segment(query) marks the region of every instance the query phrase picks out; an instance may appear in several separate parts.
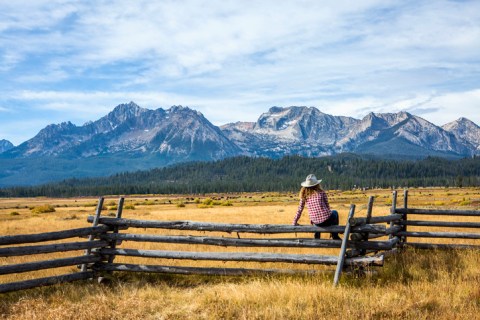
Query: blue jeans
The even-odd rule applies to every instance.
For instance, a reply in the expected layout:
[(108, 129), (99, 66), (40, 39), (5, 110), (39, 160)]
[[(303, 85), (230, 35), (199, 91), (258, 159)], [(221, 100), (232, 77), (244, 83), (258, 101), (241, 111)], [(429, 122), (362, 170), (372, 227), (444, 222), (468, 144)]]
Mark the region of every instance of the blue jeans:
[[(331, 213), (330, 217), (325, 221), (321, 223), (315, 225), (319, 227), (325, 227), (330, 226), (339, 225), (339, 218), (338, 213), (336, 210), (332, 210)], [(338, 233), (331, 233), (331, 235), (333, 239), (337, 239), (339, 238)], [(315, 240), (316, 239), (320, 239), (320, 232), (316, 232), (314, 235)]]

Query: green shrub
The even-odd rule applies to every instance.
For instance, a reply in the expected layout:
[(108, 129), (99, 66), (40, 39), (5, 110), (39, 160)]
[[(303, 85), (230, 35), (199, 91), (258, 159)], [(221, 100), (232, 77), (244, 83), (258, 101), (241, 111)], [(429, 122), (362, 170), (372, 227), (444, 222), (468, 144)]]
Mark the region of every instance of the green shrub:
[(54, 207), (54, 206), (47, 204), (44, 205), (36, 206), (30, 209), (32, 212), (33, 213), (47, 213), (54, 212), (56, 211)]
[(125, 209), (134, 210), (135, 209), (135, 205), (133, 204), (129, 204), (124, 206)]
[(225, 201), (224, 201), (219, 205), (224, 206), (233, 206), (233, 203), (231, 201), (227, 200)]
[(21, 214), (17, 213), (19, 212), (14, 211), (10, 212), (11, 217), (12, 216), (17, 216)]
[(213, 199), (209, 198), (207, 198), (203, 200), (202, 203), (207, 206), (209, 206), (213, 205), (213, 201), (214, 203)]
[(182, 201), (179, 202), (179, 204), (178, 202), (176, 206), (179, 207), (185, 207), (185, 203)]

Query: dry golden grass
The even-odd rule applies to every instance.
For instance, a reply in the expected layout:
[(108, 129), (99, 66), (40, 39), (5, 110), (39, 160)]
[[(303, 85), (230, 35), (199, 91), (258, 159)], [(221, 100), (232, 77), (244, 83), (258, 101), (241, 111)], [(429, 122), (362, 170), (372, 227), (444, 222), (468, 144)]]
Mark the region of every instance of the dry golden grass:
[[(110, 285), (99, 285), (93, 282), (81, 282), (28, 290), (0, 295), (0, 318), (13, 319), (318, 319), (326, 318), (341, 319), (476, 319), (480, 310), (480, 272), (478, 268), (480, 256), (478, 250), (455, 251), (419, 251), (410, 249), (386, 259), (385, 266), (376, 273), (361, 279), (344, 273), (340, 287), (332, 288), (332, 275), (327, 273), (316, 276), (263, 276), (227, 277), (116, 273)], [(297, 206), (296, 194), (241, 194), (230, 202), (234, 205), (199, 208), (199, 201), (186, 196), (148, 196), (126, 197), (126, 204), (136, 208), (124, 210), (124, 218), (151, 220), (185, 220), (233, 223), (290, 224)], [(85, 219), (94, 213), (96, 199), (59, 199), (33, 198), (29, 199), (0, 199), (0, 235), (54, 231), (89, 226)], [(449, 189), (410, 189), (409, 194), (409, 207), (478, 209), (480, 205), (480, 189)], [(356, 216), (365, 216), (369, 195), (375, 195), (374, 216), (389, 214), (392, 193), (388, 190), (371, 190), (347, 192), (329, 191), (331, 206), (339, 210), (341, 225), (345, 222), (351, 202), (357, 205)], [(121, 247), (147, 249), (228, 251), (224, 248), (165, 244), (124, 242)], [(273, 264), (165, 261), (169, 265), (244, 267), (292, 267), (287, 264)], [(30, 273), (0, 276), (0, 283), (77, 271), (74, 267)], [(274, 248), (268, 252), (313, 252), (337, 256), (339, 249), (301, 250)], [(39, 256), (0, 258), (0, 265), (38, 260)], [(53, 205), (56, 212), (35, 214), (29, 208), (43, 205)], [(104, 214), (115, 213), (116, 197), (109, 197), (105, 202)], [(430, 243), (480, 243), (470, 240), (429, 239)], [(115, 260), (158, 265), (154, 259), (119, 258)], [(128, 233), (166, 233), (159, 230), (129, 229)], [(295, 267), (305, 269), (334, 269), (329, 267), (307, 265)], [(446, 218), (440, 217), (412, 216), (411, 219), (441, 220)], [(72, 252), (47, 255), (52, 258), (72, 256)], [(476, 221), (470, 217), (448, 218), (451, 221)], [(398, 206), (403, 207), (403, 193), (399, 192)], [(236, 251), (262, 251), (255, 248), (240, 248)], [(308, 225), (308, 216), (305, 212), (300, 222)], [(430, 230), (451, 231), (441, 227)], [(461, 232), (475, 231), (466, 229), (455, 229)], [(208, 195), (219, 199), (222, 195)], [(186, 207), (177, 206), (181, 201)]]

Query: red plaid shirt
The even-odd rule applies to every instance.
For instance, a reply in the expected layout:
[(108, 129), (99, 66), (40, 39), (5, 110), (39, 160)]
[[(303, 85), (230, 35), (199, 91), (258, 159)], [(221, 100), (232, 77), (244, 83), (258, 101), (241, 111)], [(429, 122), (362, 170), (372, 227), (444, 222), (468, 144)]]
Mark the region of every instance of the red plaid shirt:
[(314, 224), (318, 224), (323, 222), (327, 220), (330, 216), (331, 212), (326, 192), (322, 190), (317, 192), (306, 199), (301, 198), (298, 209), (293, 221), (293, 225), (296, 225), (301, 216), (303, 210), (306, 203), (311, 223)]

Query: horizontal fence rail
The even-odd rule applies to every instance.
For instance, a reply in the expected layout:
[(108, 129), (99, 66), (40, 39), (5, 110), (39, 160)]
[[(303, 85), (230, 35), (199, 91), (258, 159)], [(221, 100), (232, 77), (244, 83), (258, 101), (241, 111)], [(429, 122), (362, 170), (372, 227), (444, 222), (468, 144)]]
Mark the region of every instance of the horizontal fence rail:
[(36, 271), (46, 269), (62, 267), (69, 266), (74, 266), (79, 264), (100, 262), (102, 257), (90, 255), (92, 256), (81, 256), (69, 258), (58, 259), (18, 264), (4, 266), (0, 266), (0, 275), (33, 271)]
[(480, 245), (464, 244), (442, 244), (426, 243), (422, 243), (408, 242), (405, 246), (413, 247), (417, 249), (439, 249), (443, 250), (452, 249), (463, 249), (461, 250), (469, 249), (478, 250), (480, 249)]
[(79, 272), (57, 276), (48, 277), (9, 283), (5, 284), (0, 284), (0, 293), (4, 293), (21, 290), (29, 289), (37, 287), (54, 285), (57, 284), (90, 279), (94, 277), (94, 272)]
[[(251, 233), (264, 234), (287, 233), (313, 233), (317, 232), (324, 233), (343, 233), (346, 227), (342, 226), (320, 227), (313, 226), (301, 225), (296, 226), (288, 225), (260, 224), (232, 224), (212, 223), (185, 221), (160, 221), (142, 220), (122, 219), (101, 217), (98, 223), (113, 226), (118, 226), (140, 228), (150, 228), (167, 229), (197, 231), (215, 231), (231, 233)], [(352, 231), (359, 232), (368, 232), (385, 233), (386, 226), (379, 225), (362, 225), (352, 228)], [(92, 222), (94, 218), (90, 215), (87, 221)]]
[(108, 272), (116, 271), (139, 272), (159, 273), (182, 274), (188, 275), (192, 274), (209, 275), (218, 275), (233, 276), (262, 274), (297, 274), (314, 275), (327, 272), (334, 272), (330, 270), (304, 270), (282, 269), (256, 269), (252, 268), (248, 269), (244, 268), (227, 268), (205, 267), (189, 267), (173, 266), (151, 265), (122, 264), (116, 263), (112, 263), (110, 264), (98, 264), (93, 266), (93, 269), (99, 271), (110, 271)]
[(349, 219), (349, 223), (353, 226), (359, 226), (367, 224), (384, 223), (389, 223), (393, 221), (398, 221), (404, 216), (401, 214), (390, 214), (392, 215), (384, 216), (380, 216), (365, 218), (353, 218)]
[(94, 241), (86, 241), (80, 242), (64, 243), (44, 245), (26, 246), (18, 247), (0, 248), (0, 257), (22, 256), (40, 254), (60, 252), (81, 250), (88, 249), (98, 248), (107, 246), (109, 244), (107, 241), (99, 240)]
[(463, 228), (480, 228), (480, 223), (476, 222), (459, 222), (437, 221), (424, 221), (414, 220), (410, 220), (408, 221), (399, 221), (398, 223), (399, 225), (416, 226), (421, 226), (442, 227)]
[(110, 228), (107, 226), (103, 225), (96, 227), (90, 227), (73, 229), (61, 231), (43, 233), (39, 234), (28, 234), (5, 236), (0, 236), (0, 245), (5, 245), (20, 244), (41, 242), (59, 240), (77, 237), (80, 237), (92, 235), (98, 235), (107, 232)]
[(476, 210), (446, 210), (432, 209), (410, 208), (396, 208), (395, 211), (397, 213), (403, 214), (428, 215), (436, 215), (459, 216), (475, 216), (480, 217), (480, 211)]
[[(281, 262), (290, 263), (317, 264), (336, 265), (338, 261), (338, 256), (333, 256), (306, 254), (284, 254), (262, 253), (254, 253), (242, 252), (238, 253), (230, 252), (200, 252), (178, 251), (146, 250), (128, 249), (101, 249), (96, 252), (102, 255), (115, 255), (150, 258), (176, 259), (199, 260), (228, 261), (266, 262)], [(347, 259), (346, 264), (383, 265), (383, 256), (378, 257), (371, 257)]]
[(400, 231), (395, 235), (402, 236), (414, 237), (431, 238), (440, 238), (463, 239), (480, 239), (480, 233), (471, 233), (449, 232), (417, 232), (413, 231), (407, 232)]
[[(142, 234), (106, 234), (101, 236), (102, 240), (115, 241), (153, 242), (166, 243), (191, 244), (212, 245), (216, 246), (255, 247), (287, 247), (310, 248), (338, 248), (342, 240), (330, 240), (306, 238), (290, 238), (273, 239), (251, 238), (237, 238), (215, 237), (193, 236), (165, 236)], [(349, 241), (347, 245), (348, 248), (387, 250), (392, 248), (393, 243), (390, 239), (385, 241)]]

